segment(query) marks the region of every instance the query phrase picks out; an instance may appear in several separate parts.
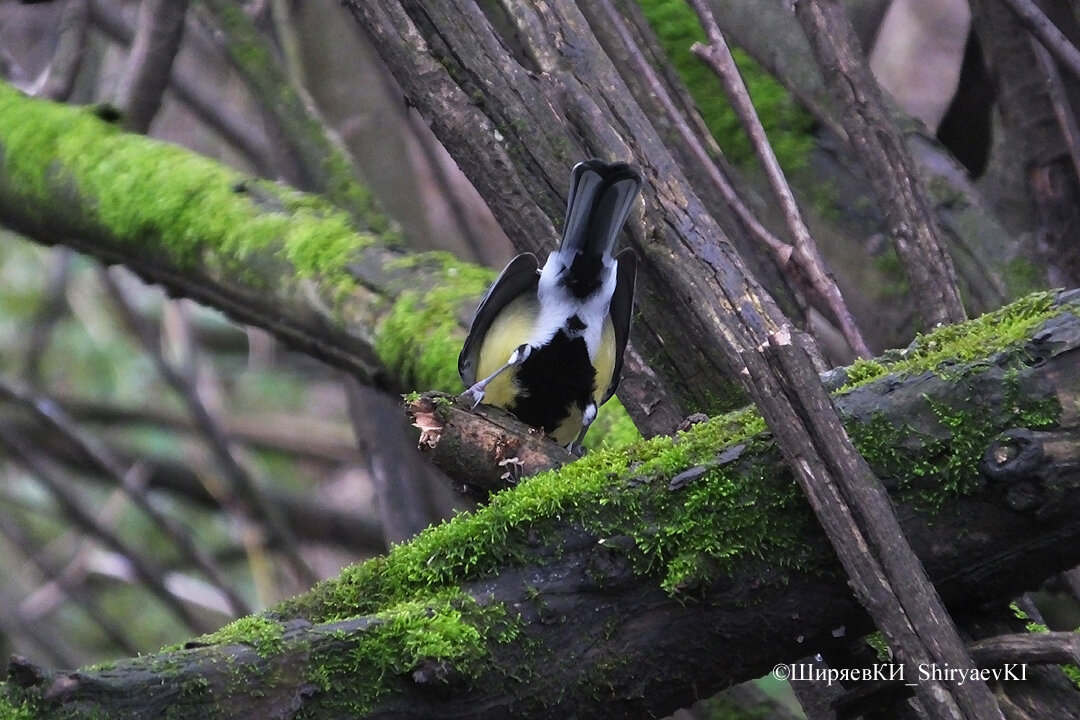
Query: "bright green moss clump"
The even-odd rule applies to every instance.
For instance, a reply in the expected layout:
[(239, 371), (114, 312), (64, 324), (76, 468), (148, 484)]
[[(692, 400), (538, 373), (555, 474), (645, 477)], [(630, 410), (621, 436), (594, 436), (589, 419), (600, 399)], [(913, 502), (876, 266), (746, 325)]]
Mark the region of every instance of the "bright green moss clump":
[(14, 700), (10, 695), (0, 695), (0, 720), (33, 720), (40, 717), (39, 711), (34, 704), (29, 701), (22, 702)]
[(879, 358), (868, 360), (858, 360), (847, 369), (847, 383), (842, 390), (848, 390), (891, 373), (908, 374), (929, 371), (938, 372), (942, 367), (971, 362), (1026, 341), (1033, 329), (1051, 317), (1061, 312), (1061, 308), (1054, 305), (1055, 292), (1045, 291), (1030, 294), (998, 310), (959, 324), (941, 327), (931, 332), (919, 335), (909, 348), (889, 352)]
[(357, 716), (367, 713), (390, 688), (389, 678), (414, 676), (414, 682), (441, 683), (451, 674), (456, 677), (473, 677), (483, 669), (489, 658), (488, 638), (500, 638), (507, 643), (516, 635), (515, 626), (507, 621), (505, 612), (500, 606), (482, 607), (473, 599), (452, 590), (420, 601), (407, 601), (375, 614), (371, 625), (366, 630), (341, 638), (354, 643), (347, 653), (339, 647), (325, 652), (314, 651), (308, 664), (307, 679), (329, 694), (323, 706)]
[(374, 342), (376, 351), (383, 362), (397, 373), (406, 387), (433, 389), (453, 393), (461, 391), (461, 382), (457, 373), (457, 358), (464, 340), (462, 328), (463, 313), (470, 314), (495, 276), (492, 270), (456, 261), (449, 253), (429, 252), (405, 257), (394, 267), (404, 269), (425, 265), (436, 267), (431, 288), (423, 290), (405, 290), (400, 293), (379, 329)]
[(348, 215), (324, 201), (269, 182), (254, 180), (179, 147), (123, 132), (100, 119), (91, 107), (74, 107), (28, 98), (10, 86), (0, 83), (0, 161), (9, 187), (28, 200), (19, 208), (25, 214), (55, 212), (55, 186), (67, 185), (79, 228), (103, 227), (114, 240), (129, 245), (131, 256), (165, 257), (181, 268), (203, 267), (216, 274), (234, 274), (247, 282), (270, 282), (265, 273), (247, 266), (268, 252), (289, 264), (297, 277), (321, 276), (338, 289), (348, 289), (354, 283), (345, 270), (348, 258), (374, 240), (371, 235), (357, 233)]
[(256, 615), (240, 618), (225, 626), (213, 633), (200, 637), (198, 642), (205, 645), (240, 643), (249, 645), (255, 649), (258, 654), (265, 657), (281, 650), (283, 646), (283, 629), (280, 624)]

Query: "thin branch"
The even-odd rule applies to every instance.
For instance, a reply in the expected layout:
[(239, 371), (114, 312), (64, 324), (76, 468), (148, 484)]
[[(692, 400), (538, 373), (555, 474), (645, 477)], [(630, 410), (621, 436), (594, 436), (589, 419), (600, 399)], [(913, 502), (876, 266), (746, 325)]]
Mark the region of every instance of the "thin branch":
[(1065, 142), (1066, 148), (1076, 176), (1080, 179), (1080, 130), (1067, 91), (1057, 68), (1044, 44), (1034, 38), (1030, 38), (1036, 60), (1043, 75), (1046, 79), (1046, 95), (1053, 108), (1054, 114)]
[(137, 654), (142, 649), (128, 634), (126, 629), (120, 625), (102, 609), (95, 596), (82, 585), (74, 580), (66, 569), (56, 567), (40, 553), (39, 549), (7, 512), (0, 512), (0, 534), (4, 535), (13, 545), (20, 549), (32, 565), (51, 583), (98, 626), (109, 641), (113, 643), (118, 650), (130, 655)]
[(87, 30), (89, 23), (89, 0), (70, 0), (65, 5), (59, 22), (60, 28), (58, 43), (48, 67), (38, 81), (39, 88), (36, 95), (58, 101), (65, 101), (71, 95), (79, 70), (82, 66)]
[(1062, 31), (1055, 26), (1052, 22), (1032, 0), (1001, 0), (1040, 41), (1044, 47), (1078, 79), (1080, 79), (1080, 52)]
[(68, 310), (66, 296), (74, 252), (67, 248), (58, 248), (49, 254), (49, 271), (40, 306), (33, 318), (28, 333), (29, 338), (23, 364), (23, 376), (26, 382), (32, 386), (38, 386), (42, 379), (42, 361), (50, 343), (53, 330)]
[(782, 266), (786, 265), (790, 257), (791, 247), (779, 239), (766, 228), (742, 199), (728, 177), (712, 158), (709, 151), (722, 152), (711, 135), (707, 134), (704, 124), (695, 122), (699, 132), (695, 132), (650, 63), (645, 59), (630, 33), (624, 18), (613, 6), (611, 0), (600, 0), (600, 4), (609, 20), (623, 41), (635, 70), (644, 77), (664, 109), (668, 119), (699, 162), (730, 208), (753, 236), (766, 246)]
[(855, 353), (862, 357), (870, 357), (871, 353), (839, 289), (803, 219), (790, 187), (778, 162), (727, 44), (707, 4), (702, 0), (690, 0), (706, 33), (708, 45), (694, 44), (691, 50), (704, 60), (720, 79), (730, 102), (745, 129), (773, 192), (779, 202), (786, 222), (794, 240), (794, 249), (790, 256), (801, 273), (805, 274), (811, 288), (819, 295), (835, 317), (847, 341)]
[(271, 43), (259, 32), (244, 12), (238, 11), (234, 3), (223, 0), (203, 0), (194, 14), (198, 20), (215, 29), (213, 35), (232, 67), (245, 82), (248, 90), (260, 105), (271, 123), (270, 134), (279, 138), (298, 172), (288, 180), (297, 188), (318, 192), (351, 215), (359, 226), (370, 229), (384, 228), (388, 222), (373, 195), (362, 185), (352, 157), (342, 146), (340, 139), (319, 118), (317, 109), (301, 86), (293, 85), (283, 68)]
[[(165, 583), (165, 570), (148, 556), (142, 553), (114, 532), (100, 523), (83, 508), (82, 500), (61, 481), (36, 449), (31, 440), (7, 427), (0, 427), (0, 441), (19, 462), (32, 472), (55, 500), (66, 517), (85, 532), (127, 559), (148, 590), (178, 617), (191, 631), (204, 633), (212, 630), (214, 625), (195, 613), (168, 590)], [(8, 393), (9, 387), (0, 391), (7, 400), (19, 400)]]
[(840, 0), (797, 0), (795, 9), (829, 89), (842, 111), (842, 119), (850, 143), (866, 164), (871, 183), (885, 211), (892, 239), (903, 264), (922, 320), (928, 327), (964, 321), (966, 315), (957, 284), (952, 261), (933, 213), (919, 171), (906, 148), (899, 130), (887, 111), (879, 88)]
[(13, 594), (20, 591), (20, 584), (15, 576), (21, 568), (10, 567), (5, 564), (0, 570), (4, 571), (4, 582), (0, 590), (0, 632), (10, 646), (20, 648), (20, 652), (33, 652), (49, 662), (58, 663), (60, 667), (71, 667), (86, 661), (85, 656), (72, 646), (71, 640), (55, 622), (28, 618)]
[[(254, 449), (263, 450), (331, 466), (345, 463), (354, 464), (363, 459), (347, 426), (340, 423), (304, 415), (265, 412), (249, 415), (233, 414), (224, 409), (217, 418), (224, 434), (232, 440)], [(56, 400), (75, 419), (86, 422), (132, 425), (146, 425), (175, 432), (194, 433), (196, 428), (190, 416), (161, 407), (125, 405), (70, 396), (56, 396)]]
[[(205, 82), (203, 78), (197, 77), (182, 64), (174, 64), (168, 86), (173, 95), (191, 111), (193, 115), (217, 133), (264, 176), (271, 177), (275, 176), (274, 161), (265, 132), (260, 132), (258, 123), (252, 123), (249, 118), (236, 110), (235, 103), (228, 102), (216, 84)], [(135, 34), (135, 25), (116, 3), (105, 0), (91, 0), (91, 18), (97, 28), (117, 43), (131, 45)]]
[(144, 0), (139, 7), (138, 26), (128, 59), (124, 75), (117, 90), (116, 101), (124, 113), (123, 123), (127, 130), (145, 134), (158, 111), (167, 85), (173, 62), (180, 45), (187, 8), (187, 0)]

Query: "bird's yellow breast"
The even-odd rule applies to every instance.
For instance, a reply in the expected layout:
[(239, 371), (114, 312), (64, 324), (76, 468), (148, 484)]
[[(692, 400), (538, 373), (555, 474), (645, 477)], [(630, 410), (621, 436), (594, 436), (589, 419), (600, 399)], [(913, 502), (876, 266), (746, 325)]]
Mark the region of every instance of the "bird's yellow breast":
[[(476, 378), (486, 378), (505, 364), (516, 348), (529, 341), (539, 310), (539, 303), (535, 295), (522, 295), (507, 304), (492, 323), (482, 341), (476, 371)], [(484, 403), (504, 407), (509, 407), (519, 390), (515, 382), (516, 370), (512, 368), (496, 377), (485, 389)]]

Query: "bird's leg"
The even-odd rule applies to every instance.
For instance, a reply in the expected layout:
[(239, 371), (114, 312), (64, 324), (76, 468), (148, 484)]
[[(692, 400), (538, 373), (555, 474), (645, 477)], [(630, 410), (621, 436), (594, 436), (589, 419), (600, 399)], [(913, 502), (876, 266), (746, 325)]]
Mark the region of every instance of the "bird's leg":
[(589, 428), (598, 415), (598, 408), (594, 401), (590, 401), (583, 410), (582, 421), (582, 427), (576, 439), (567, 445), (567, 450), (572, 454), (578, 457), (583, 457), (586, 452), (586, 448), (583, 444), (584, 438)]
[(516, 348), (506, 363), (490, 375), (474, 384), (463, 393), (461, 397), (467, 397), (473, 400), (473, 409), (482, 402), (485, 395), (485, 391), (488, 384), (498, 376), (507, 370), (520, 364), (525, 361), (531, 353), (532, 347), (528, 344), (524, 344)]

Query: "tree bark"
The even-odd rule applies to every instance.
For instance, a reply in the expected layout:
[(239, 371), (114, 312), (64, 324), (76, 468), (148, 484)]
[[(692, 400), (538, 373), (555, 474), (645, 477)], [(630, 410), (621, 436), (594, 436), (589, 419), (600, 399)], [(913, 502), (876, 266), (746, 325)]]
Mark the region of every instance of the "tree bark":
[(908, 154), (896, 125), (885, 110), (883, 99), (842, 5), (838, 0), (800, 0), (796, 5), (796, 14), (803, 26), (831, 94), (841, 113), (841, 119), (851, 144), (867, 164), (871, 183), (886, 213), (891, 238), (902, 261), (923, 321), (927, 327), (962, 321), (966, 318), (950, 256), (945, 250), (940, 230), (930, 208), (919, 172)]
[(139, 27), (130, 51), (125, 72), (117, 91), (116, 103), (124, 115), (123, 123), (126, 130), (146, 134), (161, 105), (171, 72), (172, 64), (180, 46), (188, 4), (186, 0), (179, 2), (150, 2), (140, 6)]
[(1064, 97), (1055, 97), (1045, 69), (1040, 66), (1039, 54), (1030, 35), (1016, 16), (1001, 0), (978, 0), (972, 3), (974, 27), (978, 33), (995, 79), (1003, 130), (1008, 141), (1009, 165), (1005, 170), (1023, 177), (1034, 222), (1033, 230), (1037, 240), (1035, 252), (1046, 257), (1047, 263), (1059, 269), (1070, 281), (1080, 277), (1080, 252), (1075, 241), (1075, 232), (1080, 220), (1080, 180), (1069, 152), (1070, 143), (1062, 127), (1055, 103), (1067, 103)]
[[(222, 711), (235, 717), (564, 717), (571, 715), (605, 718), (667, 713), (702, 694), (841, 643), (872, 628), (792, 481), (773, 440), (746, 411), (694, 427), (676, 442), (661, 438), (633, 449), (594, 454), (560, 471), (531, 478), (471, 515), (464, 515), (253, 619), (173, 650), (78, 672), (47, 672), (22, 659), (12, 664), (2, 698), (24, 708), (25, 717), (80, 717), (165, 712), (181, 718)], [(946, 351), (936, 373), (910, 367), (835, 397), (846, 426), (875, 473), (890, 485), (902, 527), (946, 602), (954, 610), (1001, 602), (1080, 560), (1080, 461), (1077, 404), (1080, 399), (1080, 320), (1075, 292), (1053, 311), (1041, 300), (923, 339), (908, 358)], [(1002, 327), (1031, 314), (1021, 338), (1002, 351), (971, 353), (972, 333)]]
[[(869, 217), (858, 215), (847, 219), (838, 230), (819, 233), (818, 242), (837, 275), (845, 294), (865, 332), (877, 341), (877, 347), (888, 347), (907, 340), (895, 331), (909, 322), (908, 313), (913, 301), (910, 294), (862, 296), (870, 289), (892, 283), (895, 279), (874, 265), (871, 249), (865, 247), (853, 257), (851, 238), (861, 238), (867, 246), (869, 238), (886, 227), (885, 208), (870, 187), (871, 174), (866, 171), (864, 157), (855, 154), (845, 142), (847, 135), (840, 121), (840, 108), (827, 91), (821, 72), (795, 15), (782, 5), (744, 0), (709, 0), (718, 22), (730, 41), (742, 49), (773, 74), (821, 123), (820, 142), (808, 181), (819, 191), (823, 174), (838, 188), (838, 204), (846, 210), (864, 203), (869, 209)], [(1007, 268), (1015, 256), (1026, 254), (1015, 234), (1006, 230), (999, 209), (982, 196), (966, 172), (922, 124), (905, 117), (894, 105), (887, 108), (900, 130), (904, 144), (924, 182), (924, 188), (951, 255), (967, 308), (973, 315), (990, 310), (1030, 288), (1021, 288)], [(860, 24), (859, 14), (867, 16), (866, 32), (859, 31), (861, 46), (869, 49), (876, 26), (887, 3), (873, 9), (874, 3), (846, 3), (853, 23)]]

